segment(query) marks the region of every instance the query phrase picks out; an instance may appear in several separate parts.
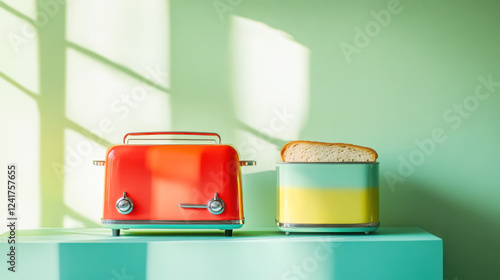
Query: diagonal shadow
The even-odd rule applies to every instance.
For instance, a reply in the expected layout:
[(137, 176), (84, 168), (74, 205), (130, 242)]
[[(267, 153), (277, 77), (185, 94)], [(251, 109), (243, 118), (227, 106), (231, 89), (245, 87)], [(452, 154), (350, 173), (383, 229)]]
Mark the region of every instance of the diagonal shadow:
[(132, 77), (144, 82), (144, 83), (165, 93), (169, 93), (168, 89), (158, 84), (151, 80), (146, 78), (142, 75), (126, 67), (111, 60), (92, 51), (83, 47), (68, 41), (67, 42), (67, 46), (97, 60), (110, 66)]
[(266, 134), (260, 132), (246, 124), (238, 120), (237, 123), (239, 129), (246, 131), (269, 142), (274, 145), (281, 148), (283, 146), (287, 143), (291, 141), (292, 140), (286, 140), (274, 137), (272, 137)]
[(13, 8), (3, 2), (0, 1), (0, 7), (2, 8), (13, 15), (32, 25), (33, 27), (37, 28), (35, 25), (35, 21), (27, 16), (25, 15)]
[(78, 132), (83, 135), (87, 138), (92, 140), (106, 147), (108, 147), (113, 145), (114, 144), (97, 135), (93, 133), (87, 129), (76, 123), (66, 118), (65, 119), (66, 123), (66, 127), (75, 131)]
[(74, 210), (66, 205), (65, 206), (65, 214), (69, 216), (73, 219), (80, 222), (86, 227), (92, 228), (99, 227), (100, 227), (100, 225), (90, 220)]
[(26, 94), (30, 97), (36, 100), (38, 97), (38, 95), (28, 89), (11, 78), (5, 74), (1, 72), (0, 73), (0, 78), (2, 78), (11, 84), (18, 89)]

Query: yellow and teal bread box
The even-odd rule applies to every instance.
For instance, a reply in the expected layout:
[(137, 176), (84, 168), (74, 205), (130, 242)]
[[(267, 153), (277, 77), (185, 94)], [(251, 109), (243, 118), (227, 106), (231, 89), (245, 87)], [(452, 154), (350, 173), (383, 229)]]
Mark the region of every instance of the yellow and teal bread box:
[(277, 162), (277, 214), (276, 221), (279, 228), (287, 233), (292, 232), (363, 232), (367, 233), (375, 231), (379, 226), (379, 162)]

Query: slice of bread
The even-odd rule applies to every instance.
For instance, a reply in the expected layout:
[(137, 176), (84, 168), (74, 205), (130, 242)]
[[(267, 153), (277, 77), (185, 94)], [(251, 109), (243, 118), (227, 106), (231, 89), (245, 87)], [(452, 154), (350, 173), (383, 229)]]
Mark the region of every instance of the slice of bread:
[(293, 141), (284, 145), (281, 150), (281, 157), (284, 162), (375, 162), (378, 156), (374, 150), (370, 148), (350, 144), (338, 143), (330, 143), (310, 141)]

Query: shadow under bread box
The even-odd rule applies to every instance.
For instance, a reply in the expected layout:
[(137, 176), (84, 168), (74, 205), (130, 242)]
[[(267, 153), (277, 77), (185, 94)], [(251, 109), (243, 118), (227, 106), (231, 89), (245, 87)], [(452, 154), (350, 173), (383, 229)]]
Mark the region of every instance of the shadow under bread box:
[(375, 231), (379, 226), (379, 162), (317, 162), (313, 163), (293, 162), (277, 162), (277, 224), (279, 228), (287, 233), (292, 232), (363, 232), (367, 233)]
[[(107, 152), (105, 161), (94, 161), (95, 165), (105, 165), (104, 205), (102, 223), (104, 227), (111, 228), (114, 236), (120, 235), (120, 229), (159, 228), (204, 229), (216, 229), (225, 230), (226, 236), (231, 236), (233, 229), (241, 228), (244, 222), (242, 198), (241, 173), (240, 166), (255, 165), (255, 161), (240, 161), (238, 153), (233, 146), (220, 144), (220, 136), (214, 133), (174, 132), (154, 132), (150, 133), (130, 133), (125, 136), (124, 144), (110, 147)], [(129, 144), (132, 139), (138, 144)]]

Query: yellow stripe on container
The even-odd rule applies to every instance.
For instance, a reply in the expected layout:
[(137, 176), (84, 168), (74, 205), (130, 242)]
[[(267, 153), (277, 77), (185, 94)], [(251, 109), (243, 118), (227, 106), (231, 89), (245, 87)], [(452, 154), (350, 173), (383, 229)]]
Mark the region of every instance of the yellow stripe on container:
[(277, 218), (280, 223), (315, 224), (341, 224), (364, 223), (379, 222), (378, 204), (379, 198), (379, 190), (377, 187), (359, 188), (339, 188), (283, 187), (279, 187), (278, 190), (279, 205), (277, 211)]

